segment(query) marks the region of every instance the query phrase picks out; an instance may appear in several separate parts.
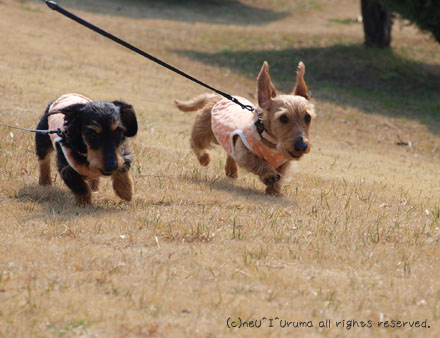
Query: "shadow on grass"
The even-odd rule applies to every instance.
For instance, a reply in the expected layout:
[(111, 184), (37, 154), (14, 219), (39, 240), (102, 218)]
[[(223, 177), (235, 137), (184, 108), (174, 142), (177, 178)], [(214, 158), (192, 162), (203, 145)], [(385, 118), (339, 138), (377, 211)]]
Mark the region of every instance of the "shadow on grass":
[(281, 19), (287, 16), (288, 12), (281, 12), (254, 7), (244, 4), (237, 0), (149, 0), (96, 0), (92, 1), (82, 0), (70, 1), (65, 4), (61, 2), (60, 5), (75, 9), (82, 10), (109, 15), (134, 17), (135, 18), (159, 19), (188, 22), (205, 22), (213, 24), (256, 25), (260, 25)]
[(354, 106), (369, 112), (418, 120), (430, 126), (431, 130), (436, 134), (440, 134), (440, 66), (421, 63), (403, 58), (391, 50), (369, 49), (360, 44), (353, 45), (335, 45), (327, 47), (295, 48), (280, 50), (235, 51), (227, 50), (215, 53), (206, 53), (197, 51), (181, 50), (175, 51), (177, 53), (208, 64), (227, 68), (255, 79), (264, 59), (268, 61), (271, 67), (271, 75), (276, 87), (284, 92), (291, 91), (294, 84), (296, 67), (301, 59), (306, 65), (306, 80), (315, 98), (348, 106)]
[(197, 184), (201, 184), (215, 190), (228, 192), (242, 197), (247, 200), (250, 200), (261, 203), (266, 203), (277, 204), (283, 206), (294, 206), (296, 203), (283, 197), (277, 197), (269, 196), (264, 193), (264, 187), (260, 189), (254, 189), (246, 187), (236, 186), (233, 179), (225, 177), (221, 177), (217, 176), (211, 179), (203, 177), (190, 176), (186, 175), (183, 175), (179, 177), (182, 181), (187, 182), (191, 182)]
[(33, 186), (25, 186), (19, 189), (19, 190), (15, 196), (16, 200), (35, 202), (48, 207), (47, 210), (51, 212), (51, 213), (69, 215), (76, 217), (91, 215), (98, 215), (118, 212), (123, 210), (123, 202), (116, 202), (108, 200), (100, 201), (93, 201), (93, 195), (92, 198), (92, 204), (82, 207), (76, 205), (71, 192), (67, 190), (52, 186), (41, 186), (35, 185)]

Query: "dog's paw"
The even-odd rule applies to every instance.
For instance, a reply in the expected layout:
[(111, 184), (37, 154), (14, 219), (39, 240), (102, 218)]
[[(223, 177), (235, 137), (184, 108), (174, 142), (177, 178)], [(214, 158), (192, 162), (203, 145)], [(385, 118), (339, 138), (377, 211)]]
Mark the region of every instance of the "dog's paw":
[(275, 174), (277, 175), (272, 175), (268, 176), (263, 179), (264, 184), (270, 186), (268, 185), (272, 185), (280, 180), (281, 177), (280, 174)]
[(266, 187), (265, 193), (268, 195), (276, 197), (282, 197), (283, 195), (279, 190), (275, 189), (273, 185), (270, 185)]
[(202, 154), (201, 154), (198, 158), (200, 165), (205, 166), (207, 166), (210, 162), (210, 157), (209, 153), (204, 153)]
[(235, 179), (238, 178), (238, 168), (237, 164), (233, 158), (229, 156), (228, 155), (226, 162), (225, 168), (225, 172), (226, 176), (230, 177)]
[(238, 178), (238, 171), (226, 171), (226, 176), (234, 179)]
[(132, 186), (128, 186), (125, 188), (115, 189), (115, 193), (122, 199), (129, 202), (130, 201), (132, 200), (133, 194), (133, 188)]
[(50, 176), (40, 176), (39, 181), (39, 185), (44, 186), (48, 186), (52, 185), (52, 181)]
[(121, 172), (117, 172), (112, 176), (113, 184), (113, 188), (116, 194), (122, 199), (126, 201), (131, 201), (133, 196), (134, 190), (134, 186), (133, 181), (129, 173), (130, 172), (119, 171)]
[(83, 195), (75, 194), (75, 200), (77, 205), (81, 207), (84, 207), (91, 204), (91, 196), (89, 193)]
[(234, 179), (238, 178), (238, 169), (236, 165), (225, 166), (225, 172), (226, 176)]

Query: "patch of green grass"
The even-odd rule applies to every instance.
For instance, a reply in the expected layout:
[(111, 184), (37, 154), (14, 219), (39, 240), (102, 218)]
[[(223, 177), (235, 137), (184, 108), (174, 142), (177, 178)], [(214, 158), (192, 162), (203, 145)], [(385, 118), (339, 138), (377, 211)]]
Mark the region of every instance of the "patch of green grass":
[(329, 19), (328, 22), (333, 23), (345, 25), (359, 24), (360, 23), (355, 20), (351, 19)]
[(52, 329), (53, 329), (57, 337), (64, 337), (71, 334), (82, 335), (87, 334), (87, 329), (92, 325), (90, 322), (82, 320), (78, 320), (80, 321), (75, 321), (68, 324), (64, 327), (60, 328), (55, 326), (51, 324), (47, 325)]
[(324, 6), (320, 1), (312, 0), (302, 0), (298, 1), (290, 1), (290, 5), (292, 10), (297, 10), (295, 11), (302, 10), (308, 11), (315, 10), (321, 10), (325, 7)]
[[(36, 7), (32, 7), (25, 5), (24, 4), (21, 8), (22, 10), (35, 13), (40, 13), (42, 12), (40, 8)], [(29, 3), (29, 1), (22, 1), (23, 4)], [(0, 4), (2, 3), (1, 1)]]
[(389, 80), (400, 79), (400, 75), (396, 72), (390, 71), (392, 72), (387, 72), (380, 75), (380, 79), (385, 80)]

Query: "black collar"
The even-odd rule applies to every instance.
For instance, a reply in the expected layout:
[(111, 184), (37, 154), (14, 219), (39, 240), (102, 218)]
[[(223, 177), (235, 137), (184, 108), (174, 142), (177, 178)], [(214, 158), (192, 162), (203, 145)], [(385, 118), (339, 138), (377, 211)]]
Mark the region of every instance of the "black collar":
[(256, 118), (254, 124), (255, 128), (261, 139), (271, 144), (276, 146), (277, 144), (277, 139), (270, 134), (266, 129), (263, 122), (262, 118), (262, 114), (256, 112)]
[(254, 124), (255, 124), (256, 129), (259, 135), (262, 136), (262, 133), (266, 130), (264, 124), (262, 120), (262, 115), (260, 113), (256, 113), (256, 117), (257, 117)]

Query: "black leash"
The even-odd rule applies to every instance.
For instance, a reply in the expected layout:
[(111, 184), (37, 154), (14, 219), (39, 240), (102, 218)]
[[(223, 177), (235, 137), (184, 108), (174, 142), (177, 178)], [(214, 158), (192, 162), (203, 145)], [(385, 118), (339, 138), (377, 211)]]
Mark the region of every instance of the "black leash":
[(63, 138), (64, 137), (64, 133), (61, 129), (45, 130), (32, 129), (24, 128), (13, 126), (8, 125), (1, 123), (0, 122), (0, 126), (3, 126), (9, 128), (15, 129), (32, 132), (39, 134), (47, 135), (52, 134), (57, 134), (58, 136)]
[(194, 82), (202, 86), (211, 90), (224, 97), (241, 106), (242, 109), (246, 109), (250, 111), (254, 111), (254, 107), (250, 105), (246, 105), (241, 102), (231, 95), (212, 87), (205, 83), (176, 68), (153, 56), (138, 48), (115, 36), (90, 23), (68, 11), (59, 6), (56, 2), (47, 0), (40, 0), (44, 1), (49, 8), (56, 11), (65, 16), (82, 25), (127, 48), (162, 66)]

